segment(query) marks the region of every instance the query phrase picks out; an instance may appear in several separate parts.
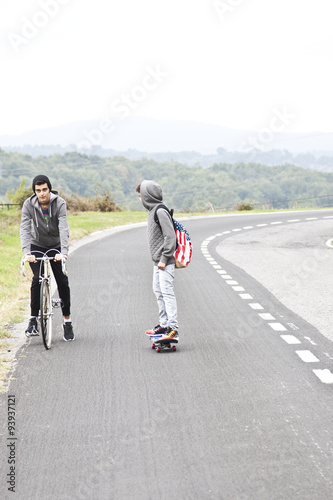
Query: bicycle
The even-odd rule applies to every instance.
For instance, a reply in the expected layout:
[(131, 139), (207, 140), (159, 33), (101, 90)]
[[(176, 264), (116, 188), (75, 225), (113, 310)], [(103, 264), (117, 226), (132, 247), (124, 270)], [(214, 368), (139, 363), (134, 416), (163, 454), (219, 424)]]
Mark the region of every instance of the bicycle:
[[(34, 252), (42, 254), (42, 257), (36, 257), (36, 260), (41, 262), (39, 274), (40, 292), (40, 308), (38, 320), (40, 321), (42, 336), (44, 345), (47, 350), (50, 349), (52, 341), (53, 319), (53, 309), (61, 306), (62, 302), (60, 298), (52, 298), (51, 285), (51, 266), (50, 261), (55, 260), (53, 256), (47, 256), (48, 252), (53, 251), (60, 253), (57, 249), (50, 249), (45, 253), (38, 251)], [(27, 261), (23, 256), (21, 263), (21, 272), (23, 276), (26, 276), (24, 269), (24, 265)], [(66, 260), (62, 258), (62, 272), (67, 275), (66, 265)]]

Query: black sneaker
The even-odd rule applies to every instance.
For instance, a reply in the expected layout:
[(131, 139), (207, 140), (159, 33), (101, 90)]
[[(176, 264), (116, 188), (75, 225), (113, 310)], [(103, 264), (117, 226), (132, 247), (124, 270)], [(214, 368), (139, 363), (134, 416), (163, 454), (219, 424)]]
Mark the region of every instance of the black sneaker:
[(171, 339), (178, 340), (179, 338), (178, 331), (175, 330), (170, 327), (168, 327), (165, 333), (162, 337), (162, 339)]
[(63, 339), (66, 341), (71, 341), (75, 339), (72, 324), (71, 322), (65, 322), (63, 326), (64, 330), (64, 334)]
[(30, 318), (28, 326), (25, 332), (26, 337), (37, 336), (39, 335), (38, 329), (37, 318), (35, 317), (31, 318)]
[(165, 333), (166, 332), (166, 328), (159, 325), (158, 325), (152, 329), (146, 331), (146, 334), (150, 336), (157, 335), (161, 335)]

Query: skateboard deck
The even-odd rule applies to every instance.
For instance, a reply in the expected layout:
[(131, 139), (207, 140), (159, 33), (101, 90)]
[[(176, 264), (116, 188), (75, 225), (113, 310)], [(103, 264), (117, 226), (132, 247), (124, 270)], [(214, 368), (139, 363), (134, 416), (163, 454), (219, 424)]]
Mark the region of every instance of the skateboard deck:
[(153, 335), (151, 336), (150, 336), (152, 344), (152, 349), (156, 349), (156, 352), (161, 352), (161, 350), (170, 349), (168, 350), (176, 351), (176, 344), (178, 344), (178, 339), (168, 339), (162, 338), (162, 335)]

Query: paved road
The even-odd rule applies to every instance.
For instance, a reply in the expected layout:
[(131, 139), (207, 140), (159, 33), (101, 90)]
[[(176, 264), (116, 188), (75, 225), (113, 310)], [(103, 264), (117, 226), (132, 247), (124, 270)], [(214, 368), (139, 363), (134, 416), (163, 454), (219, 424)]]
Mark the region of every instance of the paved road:
[[(19, 353), (19, 361), (8, 393), (1, 395), (1, 422), (7, 422), (8, 396), (15, 397), (16, 419), (16, 440), (9, 440), (7, 430), (2, 428), (2, 461), (0, 487), (3, 498), (32, 499), (227, 499), (327, 499), (333, 497), (332, 448), (333, 426), (332, 386), (324, 376), (333, 371), (333, 344), (315, 328), (284, 306), (265, 288), (239, 268), (222, 258), (216, 250), (218, 243), (235, 233), (221, 234), (232, 229), (290, 218), (290, 214), (265, 215), (213, 218), (186, 222), (196, 250), (189, 269), (177, 271), (176, 286), (180, 315), (181, 342), (177, 353), (153, 352), (143, 330), (156, 324), (156, 310), (151, 288), (151, 270), (144, 227), (119, 233), (76, 250), (69, 263), (77, 340), (73, 343), (62, 342), (59, 323), (52, 349), (47, 353), (38, 339), (32, 339)], [(15, 496), (6, 491), (7, 459), (12, 450), (15, 460)], [(295, 351), (309, 351), (319, 361), (305, 362)], [(293, 335), (302, 345), (286, 342), (281, 335)], [(287, 331), (281, 331), (269, 323), (281, 324)], [(265, 319), (258, 314), (271, 314), (275, 320)], [(263, 309), (255, 309), (249, 304), (259, 304)], [(242, 286), (245, 292), (234, 290), (235, 286)], [(313, 370), (321, 370), (321, 379)]]

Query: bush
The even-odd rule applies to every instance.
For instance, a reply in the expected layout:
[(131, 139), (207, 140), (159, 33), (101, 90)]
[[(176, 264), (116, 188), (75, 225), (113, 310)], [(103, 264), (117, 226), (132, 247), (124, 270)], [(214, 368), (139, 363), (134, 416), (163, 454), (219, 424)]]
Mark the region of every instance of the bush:
[(121, 209), (114, 203), (109, 194), (106, 191), (101, 194), (97, 194), (93, 197), (86, 197), (76, 194), (69, 194), (60, 193), (60, 195), (66, 202), (67, 207), (68, 211), (75, 212), (95, 211), (106, 212), (110, 212), (121, 211)]
[(17, 188), (16, 190), (12, 189), (6, 193), (6, 198), (7, 196), (8, 200), (15, 204), (19, 204), (19, 208), (22, 208), (24, 201), (28, 198), (33, 194), (32, 187), (27, 187), (25, 184), (27, 179), (23, 179), (21, 183)]
[(239, 211), (250, 211), (254, 209), (254, 206), (249, 202), (239, 202), (234, 208), (234, 210)]
[[(95, 211), (106, 212), (122, 211), (113, 201), (109, 193), (103, 188), (96, 188), (96, 195), (93, 197), (87, 197), (76, 194), (65, 194), (60, 192), (59, 194), (66, 202), (68, 211), (75, 212)], [(25, 185), (26, 181), (25, 178), (16, 189), (11, 190), (6, 193), (6, 197), (13, 203), (18, 204), (20, 209), (21, 209), (25, 200), (33, 194), (32, 188)], [(98, 193), (98, 189), (102, 190), (102, 192)]]
[(95, 211), (95, 204), (92, 198), (81, 196), (77, 194), (65, 194), (60, 192), (59, 194), (66, 202), (67, 210), (72, 212), (76, 212)]
[(93, 198), (96, 208), (97, 211), (106, 212), (111, 212), (120, 211), (122, 210), (118, 207), (116, 205), (113, 201), (110, 194), (102, 185), (98, 184), (95, 189), (95, 197)]

